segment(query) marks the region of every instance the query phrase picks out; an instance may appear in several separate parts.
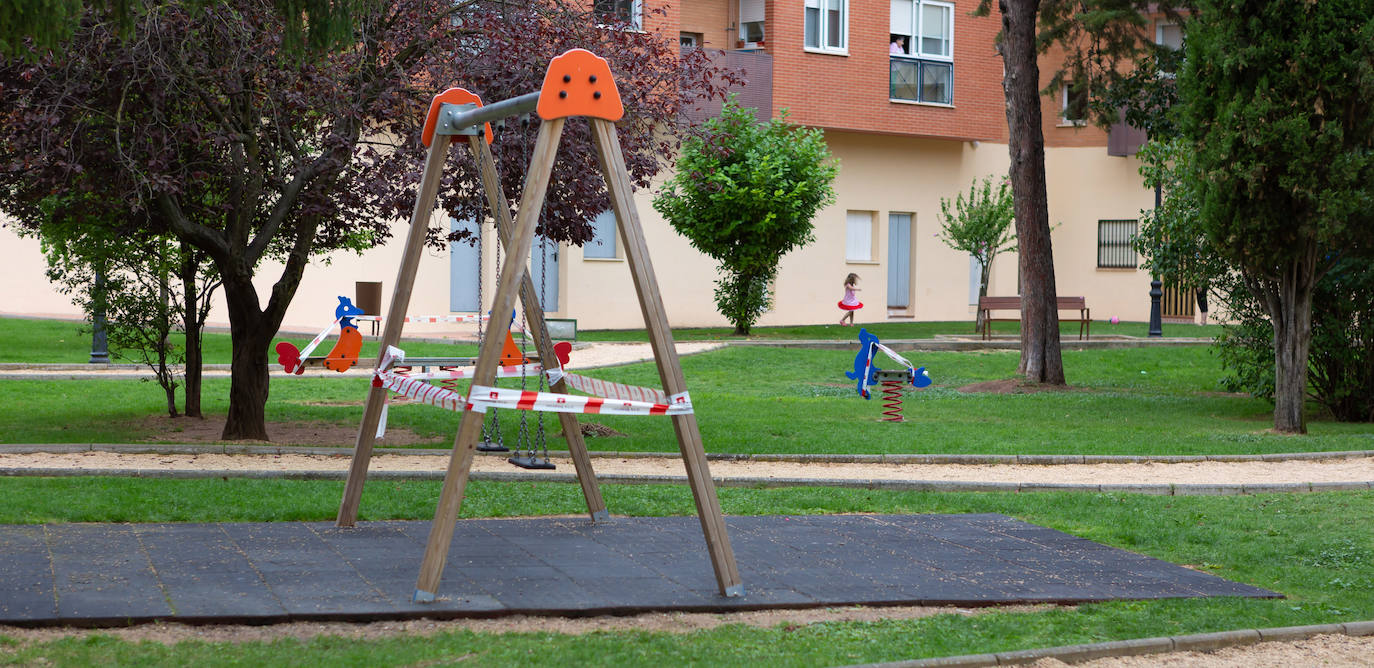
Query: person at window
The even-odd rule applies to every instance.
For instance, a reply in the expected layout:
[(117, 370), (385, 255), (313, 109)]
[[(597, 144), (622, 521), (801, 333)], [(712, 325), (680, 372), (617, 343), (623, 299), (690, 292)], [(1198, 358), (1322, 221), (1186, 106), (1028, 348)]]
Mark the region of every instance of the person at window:
[(906, 36), (892, 34), (889, 50), (890, 55), (907, 55), (907, 43), (908, 37)]

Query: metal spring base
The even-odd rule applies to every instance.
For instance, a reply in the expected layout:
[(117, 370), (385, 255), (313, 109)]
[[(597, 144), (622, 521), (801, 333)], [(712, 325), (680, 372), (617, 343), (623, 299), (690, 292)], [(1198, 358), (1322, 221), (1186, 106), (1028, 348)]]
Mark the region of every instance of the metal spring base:
[(882, 382), (883, 416), (879, 421), (889, 421), (900, 422), (904, 421), (902, 414), (902, 382), (886, 380)]

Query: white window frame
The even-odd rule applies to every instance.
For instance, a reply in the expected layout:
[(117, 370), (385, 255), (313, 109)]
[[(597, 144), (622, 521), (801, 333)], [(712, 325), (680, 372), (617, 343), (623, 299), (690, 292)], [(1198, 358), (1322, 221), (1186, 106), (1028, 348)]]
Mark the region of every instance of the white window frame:
[(875, 230), (876, 212), (865, 210), (847, 210), (846, 215), (846, 228), (845, 259), (847, 263), (854, 263), (875, 264)]
[[(738, 4), (739, 15), (738, 20), (738, 34), (737, 38), (745, 47), (754, 48), (766, 43), (767, 37), (764, 0), (741, 0)], [(761, 29), (762, 37), (754, 42), (748, 39), (746, 28), (748, 23), (757, 23), (764, 24)]]
[[(631, 0), (631, 19), (629, 23), (629, 29), (635, 31), (643, 31), (643, 0)], [(620, 24), (598, 24), (599, 27), (606, 28), (620, 27)], [(593, 0), (593, 10), (596, 11), (596, 6), (597, 0)], [(619, 0), (610, 0), (613, 5)]]
[[(915, 64), (919, 69), (921, 61), (950, 65), (950, 73), (948, 82), (950, 102), (946, 102), (889, 97), (889, 102), (946, 107), (953, 107), (955, 35), (955, 4), (944, 0), (911, 0), (911, 16), (910, 25), (904, 27), (905, 33), (893, 29), (899, 27), (892, 24), (892, 10), (889, 2), (889, 35), (903, 35), (907, 37), (909, 53), (899, 55), (891, 53), (891, 58)], [(921, 37), (924, 18), (924, 9), (928, 6), (937, 6), (945, 9), (946, 24), (945, 28), (948, 39), (948, 54), (927, 54), (922, 51), (922, 41)]]
[[(1183, 38), (1181, 25), (1170, 22), (1157, 22), (1155, 33), (1155, 45), (1166, 46), (1164, 42), (1164, 32), (1166, 27), (1177, 27), (1180, 31), (1180, 38)], [(1177, 72), (1161, 72), (1160, 77), (1171, 79), (1176, 78)], [(1181, 49), (1185, 46), (1181, 43), (1178, 48)]]
[[(955, 5), (951, 2), (940, 0), (911, 0), (912, 8), (912, 23), (907, 28), (910, 32), (906, 33), (910, 52), (904, 55), (912, 58), (948, 62), (953, 62), (955, 31)], [(926, 6), (937, 6), (947, 9), (946, 32), (948, 36), (949, 54), (927, 54), (922, 51), (921, 38), (924, 16), (922, 9)], [(890, 31), (893, 26), (889, 25), (890, 34), (904, 34)]]
[(1070, 86), (1066, 84), (1060, 88), (1060, 100), (1061, 104), (1058, 127), (1085, 127), (1087, 124), (1087, 118), (1073, 119), (1068, 118), (1069, 104), (1069, 90)]
[[(840, 33), (838, 46), (828, 46), (830, 36), (826, 27), (828, 23), (825, 19), (826, 5), (830, 0), (803, 0), (803, 50), (807, 52), (835, 55), (848, 55), (849, 20), (850, 14), (850, 0), (840, 0)], [(817, 46), (806, 45), (806, 10), (813, 7), (818, 10), (817, 39)]]

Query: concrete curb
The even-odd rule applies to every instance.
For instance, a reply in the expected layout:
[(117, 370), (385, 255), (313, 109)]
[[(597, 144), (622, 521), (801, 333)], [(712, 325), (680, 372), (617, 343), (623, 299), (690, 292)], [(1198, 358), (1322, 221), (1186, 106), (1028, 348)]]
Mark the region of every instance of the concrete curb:
[[(1178, 496), (1205, 495), (1236, 495), (1262, 493), (1304, 493), (1334, 491), (1363, 491), (1374, 489), (1374, 481), (1338, 483), (1298, 483), (1262, 485), (1263, 490), (1249, 489), (1244, 484), (1224, 485), (1119, 485), (992, 482), (765, 477), (751, 476), (730, 477), (712, 476), (717, 487), (779, 488), (786, 487), (823, 487), (891, 491), (907, 491), (941, 493), (962, 492), (993, 492), (1016, 493), (1049, 492), (1124, 493)], [(348, 473), (343, 470), (307, 470), (153, 469), (124, 467), (68, 469), (29, 467), (0, 467), (0, 477), (124, 477), (177, 479), (230, 478), (307, 480), (345, 480)], [(470, 480), (514, 482), (545, 482), (576, 483), (577, 479), (574, 473), (471, 472)], [(604, 484), (649, 485), (687, 485), (687, 476), (626, 474), (597, 474), (597, 480)], [(444, 470), (429, 471), (371, 471), (367, 476), (372, 479), (395, 480), (444, 480)], [(1341, 485), (1336, 489), (1327, 489), (1326, 484)]]
[[(779, 454), (707, 453), (707, 460), (806, 463), (929, 464), (987, 465), (992, 464), (1041, 465), (1145, 463), (1244, 462), (1278, 462), (1300, 460), (1330, 460), (1374, 457), (1374, 450), (1307, 452), (1242, 455), (1004, 455), (950, 454)], [(223, 444), (119, 444), (80, 443), (76, 444), (0, 444), (0, 454), (63, 453), (95, 451), (149, 454), (304, 454), (350, 456), (351, 447), (288, 446)], [(646, 458), (681, 458), (678, 452), (644, 452), (590, 451), (590, 457), (627, 459)], [(374, 454), (447, 456), (452, 452), (449, 448), (378, 448)], [(549, 457), (555, 459), (567, 459), (570, 455), (565, 451), (551, 451)], [(479, 453), (481, 455), (506, 457), (505, 453)], [(1312, 483), (1323, 485), (1339, 485), (1348, 483)]]
[(1276, 641), (1292, 641), (1333, 634), (1357, 637), (1374, 635), (1374, 621), (1240, 630), (1169, 637), (1160, 637), (983, 654), (955, 656), (862, 665), (866, 668), (922, 668), (945, 667), (975, 668), (991, 666), (1028, 664), (1048, 657), (1072, 664), (1100, 658), (1131, 656), (1185, 651), (1208, 652), (1224, 648)]

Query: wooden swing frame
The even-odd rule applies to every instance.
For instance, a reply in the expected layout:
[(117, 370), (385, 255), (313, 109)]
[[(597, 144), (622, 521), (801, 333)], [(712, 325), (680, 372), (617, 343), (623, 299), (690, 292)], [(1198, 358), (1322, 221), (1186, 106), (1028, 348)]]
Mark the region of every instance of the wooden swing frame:
[[(633, 198), (631, 184), (614, 123), (624, 112), (607, 62), (584, 49), (573, 49), (553, 59), (540, 91), (483, 106), (478, 96), (456, 87), (434, 97), (423, 137), (429, 148), (378, 355), (378, 369), (388, 347), (398, 344), (450, 143), (458, 136), (465, 136), (478, 168), (500, 241), (510, 259), (501, 269), (491, 313), (512, 313), (517, 293), (521, 299), (542, 365), (546, 370), (558, 366), (542, 308), (525, 262), (513, 260), (528, 257), (566, 117), (586, 116), (608, 192), (665, 394), (684, 394), (686, 385)], [(412, 600), (432, 602), (441, 579), (481, 431), (483, 414), (468, 404), (463, 410)], [(741, 596), (744, 592), (694, 413), (670, 415), (720, 592), (723, 596)], [(490, 121), (535, 110), (542, 118), (515, 221), (503, 194), (490, 148)], [(379, 421), (389, 393), (384, 387), (373, 387), (369, 392), (336, 522), (339, 527), (354, 527)], [(592, 522), (610, 519), (575, 414), (558, 413)], [(480, 345), (472, 385), (493, 386), (504, 340), (488, 335)], [(566, 382), (560, 379), (550, 391), (566, 395)]]

